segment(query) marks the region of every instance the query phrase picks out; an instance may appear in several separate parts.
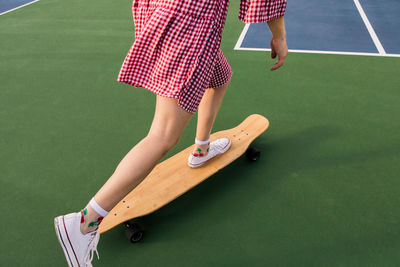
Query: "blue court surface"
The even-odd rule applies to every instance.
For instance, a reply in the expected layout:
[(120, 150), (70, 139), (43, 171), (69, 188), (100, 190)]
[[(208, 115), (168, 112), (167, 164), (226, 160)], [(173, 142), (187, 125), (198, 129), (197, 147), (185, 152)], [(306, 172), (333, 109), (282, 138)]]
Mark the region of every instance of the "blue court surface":
[(14, 10), (39, 1), (40, 0), (0, 0), (0, 15), (5, 14), (9, 12)]
[[(334, 0), (328, 0), (322, 1), (318, 0), (296, 1), (289, 0), (285, 17), (287, 32), (287, 38), (288, 46), (291, 52), (366, 55), (389, 56), (400, 57), (400, 15), (400, 0), (347, 0), (339, 2)], [(269, 42), (271, 34), (266, 23), (246, 24), (234, 49), (239, 50), (269, 50)], [(39, 1), (40, 0), (0, 0), (0, 15)]]
[[(289, 0), (285, 17), (285, 22), (287, 30), (287, 40), (290, 51), (297, 52), (366, 55), (393, 56), (400, 56), (400, 0), (348, 0), (342, 1), (330, 0), (322, 1), (318, 0), (294, 1)], [(245, 26), (235, 47), (236, 50), (268, 50), (271, 34), (266, 23), (252, 23)]]

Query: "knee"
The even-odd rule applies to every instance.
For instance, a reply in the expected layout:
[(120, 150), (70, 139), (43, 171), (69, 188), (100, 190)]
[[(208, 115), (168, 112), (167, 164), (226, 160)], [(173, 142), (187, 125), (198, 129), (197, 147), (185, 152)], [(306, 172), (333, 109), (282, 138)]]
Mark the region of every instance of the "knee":
[(165, 140), (163, 140), (164, 146), (168, 151), (175, 147), (179, 142), (180, 138), (179, 136), (164, 136)]
[(153, 140), (158, 143), (161, 149), (166, 153), (176, 146), (179, 142), (180, 138), (180, 136), (175, 136), (171, 134), (161, 133), (155, 133), (153, 132), (148, 134), (147, 138), (149, 138)]

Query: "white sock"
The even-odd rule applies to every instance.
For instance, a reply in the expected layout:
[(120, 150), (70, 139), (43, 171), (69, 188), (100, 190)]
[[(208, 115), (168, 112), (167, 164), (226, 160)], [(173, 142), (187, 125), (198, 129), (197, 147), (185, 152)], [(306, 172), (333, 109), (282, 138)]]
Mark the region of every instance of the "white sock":
[(209, 143), (210, 142), (210, 138), (204, 141), (201, 141), (195, 138), (195, 144), (201, 145), (205, 145)]
[(103, 217), (107, 216), (109, 212), (108, 212), (101, 207), (95, 200), (94, 197), (90, 200), (89, 204), (97, 213)]

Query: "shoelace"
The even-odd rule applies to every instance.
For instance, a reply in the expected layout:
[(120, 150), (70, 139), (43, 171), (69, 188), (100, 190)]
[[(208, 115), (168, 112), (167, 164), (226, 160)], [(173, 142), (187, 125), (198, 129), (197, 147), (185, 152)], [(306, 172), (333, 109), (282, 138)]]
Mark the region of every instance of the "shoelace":
[[(223, 150), (226, 146), (226, 144), (224, 143), (213, 143), (213, 145), (212, 149), (210, 145), (210, 151), (213, 150), (215, 151), (216, 154), (220, 152), (219, 151)], [(215, 148), (216, 150), (217, 148), (218, 152), (214, 150)]]
[(96, 252), (97, 256), (98, 260), (99, 259), (99, 255), (97, 249), (97, 245), (99, 241), (100, 235), (97, 231), (92, 235), (94, 235), (88, 246), (87, 252), (85, 256), (85, 266), (89, 267), (93, 267), (92, 266), (91, 262), (93, 258), (94, 252)]
[[(218, 143), (214, 143), (213, 146), (214, 150), (216, 147), (216, 149), (221, 150), (224, 148), (225, 144)], [(210, 149), (211, 151), (211, 148)]]

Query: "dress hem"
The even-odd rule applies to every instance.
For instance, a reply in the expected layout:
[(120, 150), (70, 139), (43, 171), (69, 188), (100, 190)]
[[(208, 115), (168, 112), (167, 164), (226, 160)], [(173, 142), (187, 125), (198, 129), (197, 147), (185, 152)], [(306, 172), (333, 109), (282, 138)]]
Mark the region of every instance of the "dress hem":
[(124, 83), (132, 86), (136, 88), (143, 88), (159, 96), (177, 99), (178, 100), (177, 105), (187, 112), (193, 114), (198, 110), (196, 110), (194, 111), (185, 107), (184, 103), (181, 103), (180, 95), (166, 94), (158, 93), (160, 92), (151, 86), (146, 85), (142, 83), (139, 83), (127, 80), (121, 80), (117, 79), (117, 82)]

